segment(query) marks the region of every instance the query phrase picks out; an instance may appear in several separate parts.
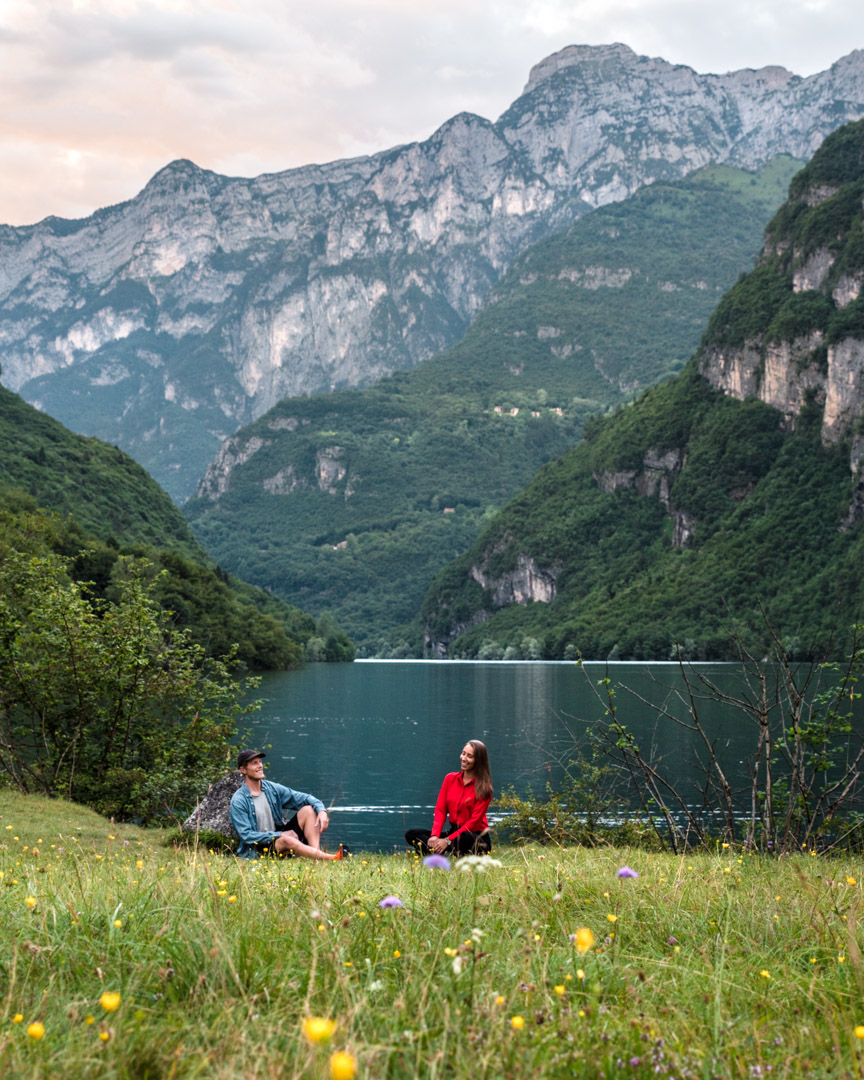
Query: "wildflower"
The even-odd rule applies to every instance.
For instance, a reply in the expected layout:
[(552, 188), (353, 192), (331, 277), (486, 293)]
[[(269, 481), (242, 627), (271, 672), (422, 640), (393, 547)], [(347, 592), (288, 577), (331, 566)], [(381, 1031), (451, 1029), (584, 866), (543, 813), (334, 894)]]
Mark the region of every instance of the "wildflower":
[(616, 876), (619, 878), (638, 878), (638, 872), (625, 865), (618, 870)]
[(573, 935), (571, 935), (571, 940), (580, 954), (584, 954), (594, 947), (595, 941), (594, 935), (590, 928), (582, 927)]
[(123, 924), (122, 922), (123, 921), (118, 918), (119, 919), (115, 919), (113, 924), (115, 928), (121, 928)]
[(330, 1059), (330, 1071), (332, 1080), (352, 1080), (356, 1073), (357, 1066), (356, 1059), (350, 1054), (344, 1051), (340, 1051), (333, 1054)]
[(457, 955), (452, 961), (452, 969), (455, 975), (459, 976), (462, 972), (465, 962), (464, 957)]
[(581, 969), (577, 969), (576, 974), (577, 979), (581, 980), (585, 980), (585, 974), (584, 970), (580, 968)]
[(13, 1018), (13, 1023), (19, 1023), (23, 1022), (24, 1016), (20, 1013), (16, 1013)]
[(431, 854), (423, 859), (423, 865), (428, 868), (433, 869), (449, 870), (451, 867), (450, 861), (444, 856), (440, 854)]
[(95, 1022), (95, 1018), (89, 1013), (85, 1018), (85, 1024), (89, 1025), (93, 1025)]
[(107, 1012), (113, 1012), (119, 1007), (121, 1000), (121, 995), (117, 992), (104, 991), (100, 997), (100, 1003), (103, 1009)]
[(486, 933), (481, 929), (476, 927), (471, 930), (471, 941), (476, 944), (479, 944)]
[(319, 1043), (329, 1041), (333, 1034), (336, 1028), (336, 1023), (331, 1019), (316, 1017), (306, 1017), (302, 1022), (302, 1029), (304, 1035), (310, 1043)]
[(44, 1035), (45, 1031), (44, 1025), (40, 1022), (36, 1021), (30, 1024), (27, 1029), (27, 1033), (30, 1038), (35, 1041), (41, 1040)]
[(104, 1042), (110, 1041), (110, 1033), (107, 1031), (101, 1031), (99, 1034), (99, 1039)]
[(444, 954), (450, 957), (455, 957), (457, 954), (457, 950), (451, 947), (444, 947)]
[(846, 959), (844, 955), (838, 955), (838, 963), (844, 963)]
[(856, 883), (856, 879), (852, 876), (847, 876), (846, 879), (847, 884), (851, 885), (855, 885)]
[(525, 1022), (524, 1019), (521, 1015), (516, 1015), (510, 1018), (511, 1027), (515, 1030), (522, 1030)]
[(232, 895), (228, 897), (228, 903), (232, 903), (236, 902), (237, 898), (236, 895)]
[(565, 985), (554, 985), (554, 992), (558, 995), (563, 995), (565, 992)]
[(499, 994), (495, 999), (495, 1005), (500, 1006), (504, 1004), (505, 1000), (504, 996)]
[(864, 1025), (857, 1025), (854, 1030), (854, 1034), (856, 1038), (864, 1040)]
[(611, 923), (615, 923), (617, 920), (618, 916), (610, 913), (611, 914), (607, 914), (607, 920)]
[(38, 902), (36, 898), (32, 896), (27, 896), (25, 899), (25, 903), (28, 908), (32, 909), (36, 907)]
[(771, 977), (770, 972), (764, 969), (760, 971), (760, 976), (770, 980)]
[(384, 908), (400, 908), (405, 906), (399, 898), (391, 894), (384, 897), (379, 903), (379, 907)]

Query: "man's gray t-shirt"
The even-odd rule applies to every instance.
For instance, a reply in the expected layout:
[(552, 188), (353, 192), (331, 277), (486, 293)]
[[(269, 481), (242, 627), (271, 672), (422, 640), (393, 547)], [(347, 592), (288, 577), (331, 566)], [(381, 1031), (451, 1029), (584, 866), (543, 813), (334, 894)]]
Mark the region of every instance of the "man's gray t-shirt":
[(265, 794), (262, 790), (258, 795), (252, 795), (258, 828), (262, 832), (275, 832), (279, 831), (276, 827), (271, 809)]

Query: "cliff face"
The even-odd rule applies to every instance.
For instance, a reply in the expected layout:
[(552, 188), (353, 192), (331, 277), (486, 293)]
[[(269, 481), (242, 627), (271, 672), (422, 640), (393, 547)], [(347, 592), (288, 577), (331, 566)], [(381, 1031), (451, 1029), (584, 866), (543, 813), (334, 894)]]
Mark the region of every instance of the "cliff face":
[[(224, 438), (286, 396), (370, 383), (388, 372), (412, 366), (458, 339), (506, 266), (523, 247), (594, 206), (620, 199), (659, 178), (682, 176), (711, 160), (755, 167), (779, 152), (807, 158), (833, 128), (864, 113), (864, 53), (854, 52), (827, 71), (803, 80), (777, 67), (715, 76), (643, 57), (618, 46), (568, 48), (535, 67), (523, 94), (495, 125), (476, 116), (457, 115), (426, 141), (363, 158), (250, 179), (223, 178), (180, 160), (160, 172), (135, 199), (77, 222), (51, 219), (27, 228), (0, 228), (0, 360), (5, 384), (76, 429), (118, 443), (131, 452), (180, 500), (189, 494)], [(836, 286), (854, 292), (854, 281)]]

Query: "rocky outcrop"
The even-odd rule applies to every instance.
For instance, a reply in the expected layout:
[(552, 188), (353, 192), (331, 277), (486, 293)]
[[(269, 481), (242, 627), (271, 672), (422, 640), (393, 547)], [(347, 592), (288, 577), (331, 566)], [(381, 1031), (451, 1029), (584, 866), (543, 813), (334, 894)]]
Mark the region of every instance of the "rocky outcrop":
[[(780, 151), (807, 158), (833, 128), (864, 113), (864, 53), (852, 53), (827, 71), (803, 80), (777, 67), (710, 76), (613, 46), (567, 48), (534, 68), (524, 92), (496, 124), (465, 113), (447, 122), (427, 140), (366, 157), (247, 179), (221, 177), (182, 160), (163, 169), (136, 198), (78, 221), (47, 220), (25, 228), (0, 227), (0, 355), (5, 383), (76, 430), (118, 443), (139, 459), (178, 500), (190, 494), (223, 440), (283, 397), (369, 383), (439, 352), (460, 336), (507, 265), (521, 249), (590, 208), (622, 198), (658, 178), (678, 178), (713, 160), (754, 168)], [(585, 288), (621, 288), (627, 268), (602, 268), (573, 282)]]
[(485, 590), (491, 593), (494, 607), (501, 607), (514, 603), (523, 605), (529, 602), (549, 603), (555, 598), (557, 572), (553, 569), (541, 569), (530, 555), (518, 554), (516, 569), (493, 576), (483, 567), (476, 565), (472, 566), (469, 572), (471, 577)]
[(215, 832), (236, 840), (237, 835), (231, 823), (229, 809), (232, 796), (244, 784), (244, 775), (238, 770), (233, 770), (230, 774), (212, 785), (192, 813), (183, 823), (181, 827), (184, 832), (194, 833), (203, 832)]
[(674, 509), (671, 497), (671, 485), (686, 463), (687, 455), (685, 448), (674, 448), (663, 450), (649, 448), (644, 453), (641, 468), (629, 470), (598, 470), (593, 473), (594, 480), (604, 493), (609, 494), (620, 488), (627, 490), (634, 489), (642, 496), (648, 498), (657, 497), (673, 521), (672, 546), (685, 547), (692, 536), (694, 523), (691, 517), (683, 511)]

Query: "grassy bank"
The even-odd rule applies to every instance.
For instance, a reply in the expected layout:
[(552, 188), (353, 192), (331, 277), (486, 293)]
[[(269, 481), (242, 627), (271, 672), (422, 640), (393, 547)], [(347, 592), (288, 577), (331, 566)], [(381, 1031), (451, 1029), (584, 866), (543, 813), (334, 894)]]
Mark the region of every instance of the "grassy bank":
[[(357, 1078), (410, 1077), (748, 1077), (864, 1076), (864, 1042), (854, 1031), (864, 1020), (864, 980), (858, 932), (864, 862), (806, 855), (771, 862), (728, 849), (688, 858), (614, 850), (499, 850), (485, 872), (429, 870), (412, 857), (358, 856), (346, 864), (242, 863), (200, 851), (176, 852), (161, 845), (155, 833), (110, 824), (80, 807), (0, 793), (0, 1075), (16, 1077), (161, 1078), (329, 1077), (331, 1053), (346, 1052), (355, 1060)], [(309, 1015), (336, 1021), (331, 1040), (315, 1044), (304, 1036), (300, 1022)], [(581, 953), (572, 937), (587, 927), (595, 943)], [(624, 863), (638, 871), (638, 879), (615, 876)], [(404, 906), (380, 906), (393, 896)]]

